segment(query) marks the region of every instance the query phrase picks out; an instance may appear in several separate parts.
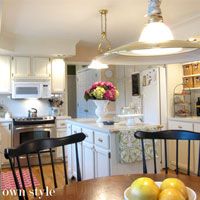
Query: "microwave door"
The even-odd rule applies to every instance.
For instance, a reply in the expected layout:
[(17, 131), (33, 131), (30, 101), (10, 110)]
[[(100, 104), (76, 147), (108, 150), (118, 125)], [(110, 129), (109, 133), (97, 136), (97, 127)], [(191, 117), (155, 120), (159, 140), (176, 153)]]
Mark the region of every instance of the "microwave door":
[(34, 98), (40, 98), (41, 94), (40, 96), (40, 89), (39, 85), (35, 84), (16, 84), (14, 87), (13, 98), (16, 99)]

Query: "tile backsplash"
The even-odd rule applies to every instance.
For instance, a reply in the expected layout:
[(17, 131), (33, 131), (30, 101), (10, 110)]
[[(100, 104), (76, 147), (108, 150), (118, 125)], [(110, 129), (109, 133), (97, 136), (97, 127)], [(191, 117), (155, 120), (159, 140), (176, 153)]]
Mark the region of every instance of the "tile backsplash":
[(35, 99), (25, 100), (14, 100), (8, 95), (0, 95), (0, 105), (1, 105), (6, 108), (11, 115), (11, 116), (18, 117), (27, 117), (28, 113), (28, 109), (29, 110), (32, 108), (36, 108), (38, 111), (38, 116), (43, 116), (52, 114), (51, 113), (51, 108), (49, 104), (48, 100), (41, 100)]

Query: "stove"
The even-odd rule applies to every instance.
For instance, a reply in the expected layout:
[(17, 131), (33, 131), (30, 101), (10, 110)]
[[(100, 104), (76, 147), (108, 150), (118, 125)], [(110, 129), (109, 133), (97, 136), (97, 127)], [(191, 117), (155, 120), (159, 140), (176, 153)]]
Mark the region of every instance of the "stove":
[(24, 117), (20, 118), (14, 118), (13, 120), (13, 124), (14, 126), (19, 125), (28, 125), (43, 124), (54, 124), (55, 122), (55, 118), (51, 116), (46, 116), (42, 117), (38, 117), (28, 118), (30, 117), (26, 118), (27, 117), (23, 118)]
[[(13, 121), (13, 133), (12, 140), (13, 140), (12, 144), (14, 148), (15, 148), (24, 143), (25, 142), (36, 139), (50, 138), (54, 138), (56, 137), (55, 118), (51, 116), (43, 116), (45, 117), (23, 118), (14, 118)], [(42, 153), (43, 161), (44, 164), (50, 163), (50, 157), (49, 150), (45, 151), (40, 153)], [(30, 157), (30, 161), (32, 165), (38, 165), (38, 160), (37, 156), (31, 155)], [(22, 166), (26, 166), (27, 164), (26, 158), (24, 158), (24, 163), (22, 160)], [(57, 155), (56, 154), (54, 150), (53, 151), (55, 157)]]

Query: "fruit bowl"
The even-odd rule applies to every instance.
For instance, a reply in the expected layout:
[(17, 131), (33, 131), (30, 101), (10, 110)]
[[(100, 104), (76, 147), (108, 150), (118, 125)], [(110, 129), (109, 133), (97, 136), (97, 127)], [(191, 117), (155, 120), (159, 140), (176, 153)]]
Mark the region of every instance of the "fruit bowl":
[[(188, 200), (196, 200), (196, 193), (191, 188), (187, 187), (186, 186), (188, 195)], [(128, 197), (130, 197), (131, 189), (129, 186), (124, 192), (124, 200), (130, 200), (132, 199)], [(158, 187), (160, 187), (162, 182), (155, 182)]]

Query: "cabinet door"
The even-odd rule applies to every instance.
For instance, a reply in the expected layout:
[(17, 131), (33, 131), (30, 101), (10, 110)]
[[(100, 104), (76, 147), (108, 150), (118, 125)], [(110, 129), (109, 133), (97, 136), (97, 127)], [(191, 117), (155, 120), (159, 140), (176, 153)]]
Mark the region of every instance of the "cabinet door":
[[(67, 135), (67, 130), (65, 129), (58, 129), (56, 130), (57, 132), (57, 138), (64, 137)], [(63, 156), (62, 147), (58, 147), (57, 149), (56, 147), (56, 154), (58, 158), (63, 158)]]
[[(186, 141), (179, 141), (179, 168), (186, 172), (187, 168), (187, 164), (188, 160), (187, 161), (188, 149), (188, 142)], [(193, 123), (176, 121), (169, 121), (169, 125), (168, 127), (169, 129), (180, 130), (193, 131)], [(176, 164), (176, 153), (175, 155), (176, 142), (174, 141), (168, 141), (169, 160), (169, 164), (172, 169), (174, 169)], [(192, 140), (191, 145), (191, 171), (194, 171), (194, 144)]]
[[(194, 141), (194, 172), (197, 173), (198, 169), (199, 154), (200, 142), (200, 141)], [(200, 135), (200, 124), (198, 123), (194, 123), (194, 132), (198, 132)]]
[(31, 70), (30, 61), (30, 57), (15, 57), (13, 58), (12, 67), (12, 77), (15, 78), (26, 78), (30, 76), (31, 76)]
[(50, 79), (51, 73), (51, 65), (49, 59), (50, 58), (33, 58), (32, 61), (32, 76), (37, 77), (42, 77), (47, 78), (49, 77)]
[(110, 176), (110, 155), (109, 151), (105, 150), (104, 149), (95, 147), (95, 178), (107, 176)]
[(94, 157), (94, 151), (93, 144), (91, 144), (83, 142), (83, 175), (82, 173), (83, 180), (92, 179), (96, 178), (95, 177), (95, 173), (94, 171), (95, 167), (94, 164), (95, 166)]
[(62, 63), (58, 65), (54, 62), (52, 62), (52, 93), (64, 93), (65, 89), (65, 66), (64, 62), (62, 65)]
[(0, 141), (1, 147), (0, 152), (1, 150), (3, 157), (2, 155), (1, 161), (2, 159), (2, 164), (8, 164), (8, 160), (4, 158), (4, 157), (3, 153), (5, 148), (11, 148), (11, 124), (7, 123), (4, 124), (3, 122), (1, 125), (0, 123)]
[(11, 80), (11, 58), (6, 56), (0, 56), (0, 93), (11, 93), (11, 84), (10, 86)]

